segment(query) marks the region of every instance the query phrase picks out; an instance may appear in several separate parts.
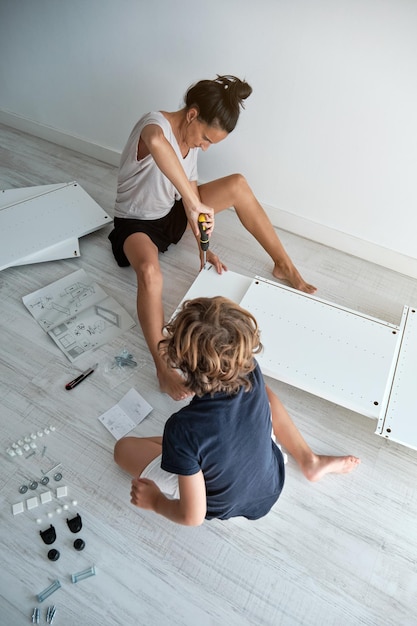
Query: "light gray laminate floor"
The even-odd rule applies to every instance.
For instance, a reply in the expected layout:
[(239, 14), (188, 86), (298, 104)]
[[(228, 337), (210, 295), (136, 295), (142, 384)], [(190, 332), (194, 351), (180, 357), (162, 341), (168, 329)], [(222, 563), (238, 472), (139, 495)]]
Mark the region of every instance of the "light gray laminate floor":
[[(134, 271), (117, 267), (109, 250), (108, 227), (81, 239), (81, 258), (6, 269), (0, 275), (0, 408), (1, 416), (0, 533), (1, 559), (0, 624), (10, 626), (30, 623), (33, 608), (38, 605), (34, 596), (58, 578), (63, 586), (41, 604), (43, 624), (47, 605), (57, 605), (56, 626), (211, 625), (338, 626), (361, 624), (376, 626), (414, 626), (417, 622), (417, 505), (416, 472), (417, 453), (374, 435), (375, 422), (275, 381), (268, 381), (279, 394), (311, 446), (320, 453), (355, 454), (363, 459), (359, 470), (348, 476), (330, 476), (316, 485), (308, 484), (290, 458), (283, 495), (269, 515), (255, 523), (241, 519), (206, 522), (201, 528), (183, 528), (129, 504), (129, 479), (112, 463), (113, 438), (97, 419), (133, 386), (154, 407), (152, 413), (133, 432), (138, 435), (161, 434), (165, 420), (180, 405), (159, 392), (149, 354), (138, 326), (96, 352), (86, 363), (99, 361), (99, 370), (70, 393), (63, 388), (77, 371), (27, 312), (21, 297), (82, 267), (136, 319)], [(319, 287), (318, 296), (397, 324), (404, 304), (417, 305), (417, 281), (287, 233), (278, 232), (303, 275)], [(2, 189), (77, 180), (104, 209), (112, 214), (117, 173), (115, 168), (3, 126), (0, 130), (0, 185)], [(232, 209), (219, 216), (212, 246), (232, 270), (249, 276), (260, 275), (271, 279), (271, 261), (240, 225)], [(55, 461), (62, 463), (63, 485), (68, 486), (68, 511), (56, 513), (58, 501), (12, 517), (11, 504), (26, 498), (17, 492), (20, 485)], [(165, 279), (164, 305), (170, 315), (197, 275), (198, 263), (194, 238), (187, 232), (182, 242), (160, 257)], [(33, 458), (11, 458), (5, 451), (10, 442), (52, 424), (57, 430), (43, 438)], [(143, 365), (122, 381), (108, 376), (105, 364), (126, 345)], [(51, 523), (55, 526), (60, 559), (55, 564), (46, 558), (47, 550), (38, 533)], [(77, 553), (65, 519), (78, 513), (82, 516), (85, 551)], [(97, 575), (72, 585), (70, 575), (96, 564)], [(42, 445), (47, 445), (46, 458), (41, 458)]]

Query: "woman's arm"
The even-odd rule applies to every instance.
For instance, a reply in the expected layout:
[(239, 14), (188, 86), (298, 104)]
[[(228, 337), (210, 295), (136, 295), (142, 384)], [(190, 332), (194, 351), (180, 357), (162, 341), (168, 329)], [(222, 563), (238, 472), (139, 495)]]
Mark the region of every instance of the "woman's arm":
[(198, 473), (190, 476), (178, 476), (179, 487), (180, 495), (180, 499), (170, 499), (165, 496), (153, 481), (145, 478), (136, 478), (132, 480), (131, 500), (132, 504), (144, 509), (151, 510), (166, 517), (172, 521), (181, 524), (191, 526), (197, 526), (202, 524), (205, 518), (206, 512), (206, 494), (204, 478), (201, 470)]
[(193, 185), (188, 179), (183, 169), (173, 148), (164, 135), (161, 127), (155, 124), (149, 124), (143, 128), (138, 148), (138, 156), (143, 158), (144, 154), (141, 144), (142, 141), (147, 150), (152, 156), (157, 166), (162, 172), (171, 182), (175, 186), (182, 198), (187, 217), (195, 236), (199, 236), (198, 219), (199, 214), (202, 213), (206, 216), (207, 224), (207, 232), (210, 234), (213, 228), (214, 222), (214, 210), (201, 202), (197, 189), (197, 185)]

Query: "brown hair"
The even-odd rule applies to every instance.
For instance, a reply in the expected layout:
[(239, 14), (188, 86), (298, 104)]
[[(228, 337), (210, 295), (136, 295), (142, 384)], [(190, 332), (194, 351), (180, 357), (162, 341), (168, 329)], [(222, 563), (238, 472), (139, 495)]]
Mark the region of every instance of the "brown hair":
[(251, 387), (249, 375), (256, 366), (253, 356), (262, 350), (257, 322), (253, 315), (227, 298), (218, 296), (211, 298), (202, 297), (186, 301), (173, 320), (163, 327), (167, 336), (159, 342), (159, 349), (166, 358), (169, 367), (181, 370), (185, 378), (185, 385), (199, 397), (207, 393), (225, 392), (231, 394), (236, 393), (242, 386), (249, 391)]
[(190, 87), (187, 92), (185, 98), (185, 103), (187, 110), (194, 107), (198, 110), (200, 120), (210, 126), (215, 126), (229, 133), (234, 130), (238, 120), (241, 107), (244, 107), (243, 101), (252, 93), (252, 88), (248, 83), (230, 75), (218, 76), (213, 80), (202, 80)]

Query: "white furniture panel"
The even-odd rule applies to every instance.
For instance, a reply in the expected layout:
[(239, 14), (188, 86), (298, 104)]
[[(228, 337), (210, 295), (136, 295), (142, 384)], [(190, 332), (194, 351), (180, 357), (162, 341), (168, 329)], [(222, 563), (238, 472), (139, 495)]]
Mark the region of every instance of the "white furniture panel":
[(235, 301), (254, 315), (259, 324), (264, 351), (257, 358), (264, 374), (364, 415), (378, 420), (377, 434), (417, 450), (417, 395), (414, 390), (417, 376), (417, 309), (405, 306), (399, 326), (366, 315), (259, 277), (252, 279), (229, 271), (219, 275), (208, 265), (197, 277), (183, 301), (197, 297), (222, 295)]
[(398, 327), (278, 284), (260, 278), (252, 283), (240, 304), (254, 315), (259, 324), (264, 350), (257, 358), (265, 374), (374, 419), (379, 417), (387, 381), (398, 336)]
[(111, 223), (112, 219), (76, 182), (42, 186), (21, 189), (3, 190), (0, 195), (0, 270), (13, 266), (45, 261), (79, 256), (78, 238)]
[(184, 301), (200, 297), (214, 297), (220, 295), (228, 298), (235, 302), (239, 303), (242, 299), (253, 281), (253, 279), (230, 271), (223, 272), (220, 276), (212, 265), (206, 263), (206, 268), (201, 271), (198, 275), (174, 313), (175, 314)]
[(405, 319), (404, 330), (401, 340), (401, 345), (394, 363), (392, 380), (388, 381), (386, 409), (378, 421), (376, 433), (384, 437), (395, 441), (401, 444), (417, 449), (417, 395), (416, 391), (417, 373), (417, 312), (415, 308), (405, 307)]

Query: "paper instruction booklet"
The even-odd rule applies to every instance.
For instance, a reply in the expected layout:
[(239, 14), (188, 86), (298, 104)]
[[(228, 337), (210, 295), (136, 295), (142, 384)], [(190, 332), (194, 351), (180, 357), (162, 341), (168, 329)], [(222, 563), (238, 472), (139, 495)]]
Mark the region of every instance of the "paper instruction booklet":
[(112, 340), (126, 330), (134, 326), (135, 322), (125, 310), (96, 283), (91, 280), (83, 269), (81, 269), (49, 285), (23, 297), (23, 303), (32, 315), (72, 363), (80, 357)]
[(118, 440), (124, 436), (143, 420), (152, 410), (152, 407), (133, 387), (117, 404), (100, 416), (98, 418), (114, 437)]

